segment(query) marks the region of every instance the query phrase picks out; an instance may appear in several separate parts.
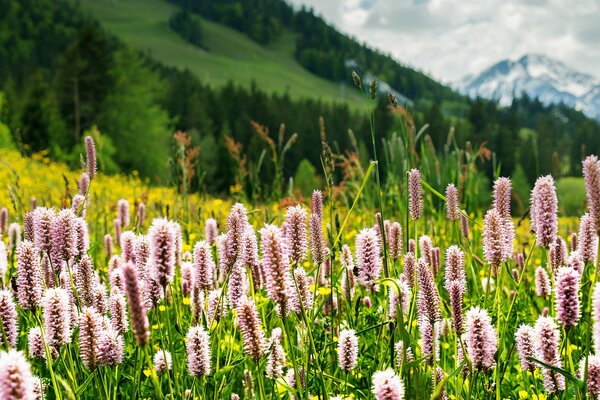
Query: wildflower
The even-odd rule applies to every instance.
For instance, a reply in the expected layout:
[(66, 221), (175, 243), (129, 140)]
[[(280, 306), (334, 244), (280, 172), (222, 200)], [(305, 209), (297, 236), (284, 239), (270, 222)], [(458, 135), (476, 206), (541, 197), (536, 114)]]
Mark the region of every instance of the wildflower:
[(379, 278), (381, 270), (380, 248), (378, 239), (375, 230), (371, 228), (365, 228), (356, 236), (356, 241), (357, 266), (359, 271), (358, 278), (359, 282), (367, 289), (372, 291), (375, 290), (375, 283)]
[[(435, 392), (437, 388), (438, 385), (440, 385), (444, 378), (444, 373), (441, 367), (437, 366), (436, 369), (436, 373), (432, 375), (432, 379), (433, 391)], [(448, 400), (447, 395), (446, 397), (445, 385), (442, 387), (438, 398), (442, 400)]]
[(533, 373), (536, 367), (537, 366), (527, 359), (536, 356), (535, 345), (536, 340), (534, 328), (528, 325), (522, 324), (515, 333), (515, 339), (521, 367), (522, 371), (529, 371)]
[(174, 273), (174, 268), (176, 260), (175, 255), (175, 232), (170, 222), (164, 218), (157, 218), (153, 220), (152, 225), (149, 230), (150, 244), (150, 262), (154, 271), (155, 276), (161, 286), (166, 287), (166, 285), (172, 281)]
[[(588, 366), (587, 373), (588, 371), (587, 381), (585, 382), (585, 386), (587, 389), (587, 393), (590, 397), (597, 398), (600, 394), (600, 356), (596, 355), (590, 355), (588, 358)], [(584, 357), (581, 361), (580, 370), (583, 371), (585, 370), (585, 364), (586, 360)]]
[(593, 217), (587, 213), (580, 218), (578, 245), (578, 250), (581, 255), (584, 262), (587, 263), (595, 263), (597, 255), (598, 239), (595, 223)]
[(546, 297), (550, 295), (551, 290), (551, 286), (550, 279), (546, 271), (542, 266), (538, 266), (535, 271), (535, 286), (536, 294), (541, 297)]
[(281, 337), (282, 335), (281, 328), (274, 328), (271, 335), (270, 346), (269, 344), (270, 349), (267, 362), (266, 368), (266, 372), (267, 376), (271, 379), (277, 379), (283, 376), (283, 368), (286, 362), (285, 354), (282, 346), (281, 345)]
[(403, 360), (405, 357), (406, 361), (410, 362), (414, 360), (414, 358), (411, 347), (409, 346), (406, 347), (406, 355), (404, 352), (405, 347), (403, 342), (404, 341), (400, 340), (395, 344), (396, 362), (396, 366), (399, 370), (402, 369)]
[(19, 224), (17, 223), (12, 223), (9, 225), (8, 232), (9, 241), (8, 248), (11, 249), (11, 250), (18, 247), (18, 246), (21, 242), (21, 228)]
[(418, 293), (418, 313), (419, 317), (427, 317), (430, 323), (441, 320), (440, 302), (432, 272), (423, 259), (419, 259), (417, 267)]
[(297, 290), (297, 296), (293, 297), (299, 299), (301, 303), (294, 307), (298, 312), (304, 310), (305, 313), (312, 309), (313, 305), (313, 293), (310, 288), (310, 284), (306, 272), (303, 267), (297, 267), (294, 271), (295, 288), (292, 290)]
[(90, 179), (94, 179), (96, 172), (96, 163), (97, 165), (96, 156), (96, 150), (93, 138), (90, 136), (86, 136), (84, 140), (85, 144), (86, 158), (86, 165), (88, 174)]
[(459, 219), (460, 213), (459, 208), (458, 193), (457, 189), (455, 185), (451, 183), (447, 185), (446, 192), (446, 213), (448, 220), (453, 221)]
[(259, 260), (257, 238), (254, 229), (251, 225), (248, 225), (244, 233), (245, 242), (244, 263), (250, 267), (252, 276), (252, 280), (255, 291), (258, 291), (263, 286), (265, 279), (261, 264)]
[(139, 283), (138, 273), (135, 267), (132, 263), (126, 263), (122, 266), (123, 278), (127, 295), (132, 326), (138, 345), (142, 346), (149, 342), (149, 324), (145, 304), (143, 300), (141, 289)]
[(116, 219), (113, 220), (113, 224), (115, 237), (116, 242), (120, 244), (121, 242), (121, 233), (122, 229), (120, 221), (117, 217)]
[(35, 245), (38, 249), (40, 251), (44, 253), (49, 253), (52, 247), (52, 230), (54, 215), (54, 210), (43, 207), (38, 207), (33, 211), (34, 229), (35, 230), (34, 237)]
[(215, 265), (213, 260), (209, 243), (205, 241), (201, 241), (195, 244), (193, 255), (194, 253), (194, 265), (195, 269), (194, 273), (195, 279), (195, 285), (202, 290), (209, 291), (213, 286), (213, 280)]
[(63, 261), (67, 261), (71, 258), (77, 256), (76, 229), (76, 217), (71, 209), (62, 209), (54, 219), (52, 225), (52, 262), (56, 265), (61, 265)]
[(468, 240), (469, 238), (469, 224), (467, 218), (462, 214), (460, 214), (461, 230), (462, 235)]
[(416, 260), (413, 252), (407, 252), (404, 257), (404, 266), (403, 277), (411, 289), (414, 287), (414, 283), (416, 270)]
[(93, 290), (97, 283), (97, 280), (91, 259), (85, 255), (79, 262), (77, 266), (77, 273), (74, 278), (78, 294), (79, 299), (84, 306), (91, 306), (94, 300)]
[(19, 300), (19, 305), (25, 309), (32, 310), (39, 305), (42, 295), (42, 280), (38, 252), (34, 245), (30, 241), (24, 240), (19, 246), (17, 250), (17, 296)]
[(496, 209), (492, 208), (486, 213), (484, 221), (483, 244), (485, 256), (492, 269), (492, 275), (496, 276), (496, 272), (501, 263), (506, 261), (511, 254), (507, 254), (505, 244), (506, 238), (505, 226), (504, 221)]
[(432, 253), (433, 245), (430, 237), (426, 235), (422, 235), (419, 239), (419, 243), (420, 253), (421, 258), (425, 260), (426, 264), (430, 267), (434, 266), (433, 265)]
[(222, 289), (216, 289), (209, 292), (208, 297), (208, 308), (207, 312), (209, 321), (219, 321), (219, 319), (227, 314), (227, 309), (225, 306), (227, 303), (227, 296), (222, 293)]
[(109, 299), (109, 306), (111, 321), (112, 328), (121, 334), (125, 334), (129, 329), (129, 325), (127, 313), (126, 302), (125, 296), (121, 292), (118, 288), (112, 288)]
[(249, 356), (256, 362), (262, 357), (267, 348), (264, 331), (261, 326), (260, 318), (254, 302), (252, 299), (246, 297), (241, 299), (237, 308), (238, 318), (238, 323), (243, 337), (245, 353)]
[(90, 177), (88, 173), (87, 172), (83, 172), (80, 176), (80, 178), (78, 182), (78, 194), (82, 196), (86, 196), (88, 192), (90, 183)]
[(576, 232), (573, 232), (571, 235), (571, 240), (570, 247), (572, 252), (577, 251), (578, 249), (578, 237)]
[(164, 373), (172, 369), (172, 356), (170, 352), (166, 350), (160, 349), (154, 354), (153, 361), (154, 369), (159, 373)]
[[(557, 326), (553, 319), (549, 317), (540, 316), (537, 321), (535, 326), (537, 342), (537, 352), (540, 360), (555, 367), (562, 368), (562, 364), (559, 353), (559, 331)], [(564, 377), (560, 374), (543, 366), (542, 368), (544, 379), (544, 386), (547, 392), (551, 394), (557, 391), (564, 390)]]
[(218, 231), (216, 219), (210, 218), (206, 220), (205, 225), (205, 236), (206, 242), (210, 245), (216, 244), (216, 240), (218, 235)]
[(421, 349), (422, 355), (428, 357), (426, 362), (430, 365), (433, 365), (433, 354), (437, 362), (439, 359), (439, 353), (438, 349), (439, 345), (439, 321), (431, 320), (427, 315), (419, 315), (417, 320), (419, 331), (421, 334)]
[(460, 248), (456, 245), (452, 245), (447, 249), (445, 259), (445, 282), (446, 288), (449, 292), (448, 285), (453, 281), (458, 281), (466, 285), (466, 280), (464, 267), (465, 263), (464, 254)]
[(76, 248), (76, 256), (81, 257), (86, 256), (89, 246), (89, 238), (88, 227), (86, 222), (83, 218), (79, 217), (75, 219)]
[(152, 274), (152, 271), (148, 271), (148, 261), (150, 258), (151, 245), (150, 244), (149, 237), (146, 235), (137, 235), (137, 236), (134, 242), (134, 254), (135, 264), (138, 270), (143, 276)]
[[(285, 380), (288, 386), (297, 390), (300, 390), (300, 388), (305, 389), (306, 385), (306, 378), (304, 368), (300, 367), (296, 371), (292, 368), (288, 369)], [(291, 396), (291, 400), (298, 400), (297, 396)], [(297, 375), (299, 379), (299, 382), (297, 382)]]
[(97, 365), (104, 365), (112, 367), (122, 363), (124, 352), (124, 343), (123, 338), (118, 331), (111, 328), (109, 328), (102, 331), (99, 336), (97, 354)]
[(28, 333), (28, 341), (29, 357), (33, 359), (41, 359), (45, 357), (45, 350), (41, 330), (39, 326), (31, 327)]
[(245, 243), (243, 239), (243, 235), (249, 225), (246, 208), (241, 203), (236, 203), (232, 208), (232, 210), (228, 218), (227, 225), (228, 230), (226, 236), (225, 248), (226, 252), (225, 256), (225, 267), (224, 272), (229, 272), (229, 269), (233, 267), (238, 258), (242, 258), (245, 250)]
[(351, 299), (353, 295), (355, 283), (354, 268), (354, 262), (353, 258), (352, 253), (348, 245), (342, 245), (342, 253), (340, 259), (341, 264), (345, 268), (342, 270), (341, 285), (342, 289), (347, 299)]
[(229, 279), (228, 290), (229, 303), (231, 308), (233, 309), (237, 308), (241, 298), (246, 295), (246, 271), (244, 265), (238, 261), (234, 265), (231, 271)]
[(397, 310), (399, 306), (401, 311), (402, 309), (403, 315), (407, 314), (410, 301), (410, 296), (411, 290), (403, 279), (398, 279), (396, 280), (398, 288), (394, 287), (388, 291), (389, 301), (389, 314), (390, 318), (397, 318)]
[(190, 328), (186, 336), (187, 341), (186, 346), (186, 351), (188, 359), (187, 364), (190, 375), (200, 378), (211, 374), (211, 354), (209, 333), (200, 325), (197, 325)]
[(124, 262), (135, 262), (135, 251), (134, 246), (135, 248), (136, 235), (131, 231), (126, 231), (121, 233), (120, 241), (120, 245), (122, 252), (122, 258)]
[(494, 182), (493, 201), (493, 208), (497, 210), (501, 217), (509, 219), (511, 215), (511, 183), (510, 178), (500, 177)]
[(193, 268), (192, 263), (185, 261), (181, 265), (181, 289), (183, 297), (189, 297), (192, 290), (193, 284), (194, 283)]
[(372, 390), (377, 400), (404, 400), (404, 386), (400, 378), (394, 372), (391, 368), (383, 371), (378, 371), (374, 373), (372, 378), (373, 384), (373, 388)]
[(586, 194), (589, 213), (593, 220), (598, 233), (600, 233), (600, 163), (595, 155), (590, 155), (582, 163), (582, 169), (586, 187)]
[(401, 257), (403, 248), (402, 241), (402, 228), (399, 222), (392, 222), (389, 226), (389, 232), (386, 233), (386, 237), (389, 254), (392, 259), (395, 260), (399, 259)]
[(71, 342), (70, 322), (69, 318), (70, 310), (70, 303), (68, 294), (63, 288), (50, 288), (45, 292), (43, 303), (43, 310), (45, 326), (46, 340), (49, 346), (60, 346)]
[(478, 307), (473, 307), (466, 313), (466, 325), (465, 329), (466, 335), (466, 348), (474, 368), (480, 370), (488, 370), (495, 366), (495, 362), (494, 358), (498, 345), (497, 333), (491, 322), (491, 319), (485, 310)]
[(408, 180), (409, 202), (409, 215), (412, 220), (417, 220), (421, 217), (423, 210), (423, 199), (421, 177), (419, 169), (411, 169), (408, 173)]
[(146, 213), (146, 207), (144, 203), (140, 202), (137, 207), (137, 225), (139, 226), (143, 226), (145, 221)]
[(300, 205), (292, 207), (288, 207), (286, 217), (287, 227), (285, 235), (286, 247), (290, 260), (294, 263), (299, 264), (306, 258), (307, 250), (307, 245), (306, 222), (307, 216), (306, 212)]
[(0, 233), (3, 234), (7, 233), (8, 227), (8, 212), (7, 208), (3, 207), (0, 212)]
[(579, 289), (579, 280), (580, 276), (578, 272), (571, 268), (567, 267), (561, 267), (558, 271), (556, 282), (556, 297), (557, 321), (567, 330), (575, 326), (580, 318)]
[(354, 330), (350, 329), (350, 330), (347, 329), (340, 331), (338, 343), (338, 359), (340, 368), (347, 373), (354, 369), (356, 366), (359, 348), (358, 347), (358, 338), (356, 335)]
[(556, 274), (557, 270), (562, 266), (565, 266), (567, 262), (567, 251), (568, 253), (566, 242), (560, 237), (556, 235), (554, 242), (550, 244), (548, 254), (549, 261), (553, 274)]
[(86, 205), (85, 198), (82, 194), (78, 194), (73, 197), (72, 201), (72, 205), (71, 207), (74, 214), (79, 217), (85, 217), (86, 215)]
[(436, 276), (439, 272), (440, 267), (440, 252), (441, 252), (439, 247), (433, 247), (431, 250), (431, 262), (432, 262), (431, 266), (434, 273)]
[(174, 251), (175, 265), (181, 265), (182, 259), (182, 251), (183, 241), (182, 232), (180, 224), (174, 221), (169, 221), (169, 225), (170, 224), (174, 233)]
[(26, 360), (22, 352), (12, 349), (7, 352), (0, 353), (0, 398), (7, 400), (34, 399), (34, 384), (35, 384), (29, 363)]
[(34, 237), (35, 233), (34, 228), (33, 213), (34, 212), (30, 211), (25, 213), (24, 220), (24, 240), (28, 240), (32, 242), (34, 242)]
[(112, 237), (109, 233), (104, 236), (104, 246), (106, 258), (109, 259), (112, 257), (113, 248), (113, 244)]
[(93, 307), (87, 307), (82, 310), (79, 321), (79, 338), (80, 354), (83, 364), (90, 370), (94, 369), (98, 363), (98, 347), (101, 330), (101, 316)]
[(538, 245), (547, 249), (554, 240), (558, 229), (557, 214), (557, 204), (558, 202), (553, 178), (549, 175), (539, 178), (536, 182), (531, 197), (531, 217), (532, 227), (536, 235), (536, 240)]
[(12, 294), (9, 290), (5, 289), (0, 290), (0, 324), (1, 328), (0, 335), (0, 341), (6, 345), (7, 347), (16, 348), (18, 337), (18, 325), (17, 327), (18, 316)]
[(294, 302), (295, 290), (291, 290), (294, 286), (289, 269), (289, 263), (280, 229), (273, 225), (266, 225), (261, 230), (261, 246), (263, 253), (263, 267), (266, 277), (267, 290), (269, 298), (275, 302), (277, 306), (277, 311), (280, 316), (286, 315), (290, 312)]
[(575, 270), (581, 275), (583, 274), (584, 266), (583, 258), (581, 256), (578, 251), (574, 251), (568, 256), (567, 261), (567, 265)]
[(463, 305), (463, 297), (466, 290), (464, 283), (459, 280), (452, 280), (447, 289), (449, 293), (451, 309), (452, 313), (452, 320), (454, 328), (456, 333), (460, 335), (463, 330), (463, 315), (462, 311)]
[(310, 217), (310, 225), (311, 247), (313, 262), (318, 265), (324, 262), (326, 253), (325, 248), (325, 244), (322, 227), (322, 193), (317, 190), (312, 193), (312, 211)]

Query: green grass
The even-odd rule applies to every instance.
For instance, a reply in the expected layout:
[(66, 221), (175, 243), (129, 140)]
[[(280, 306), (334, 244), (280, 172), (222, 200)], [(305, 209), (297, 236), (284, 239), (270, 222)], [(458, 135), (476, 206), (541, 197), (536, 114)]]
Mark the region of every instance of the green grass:
[(353, 105), (358, 104), (360, 100), (353, 87), (328, 81), (310, 73), (297, 63), (293, 56), (294, 46), (294, 35), (290, 32), (285, 32), (278, 41), (264, 47), (253, 41), (243, 34), (219, 24), (201, 18), (205, 50), (188, 43), (169, 28), (168, 20), (178, 7), (165, 1), (159, 0), (81, 0), (82, 8), (98, 19), (104, 29), (118, 37), (131, 46), (148, 53), (156, 60), (166, 65), (190, 70), (203, 82), (215, 86), (223, 85), (230, 81), (249, 87), (254, 80), (259, 88), (268, 92), (287, 93), (293, 98), (315, 98), (327, 101), (349, 101)]

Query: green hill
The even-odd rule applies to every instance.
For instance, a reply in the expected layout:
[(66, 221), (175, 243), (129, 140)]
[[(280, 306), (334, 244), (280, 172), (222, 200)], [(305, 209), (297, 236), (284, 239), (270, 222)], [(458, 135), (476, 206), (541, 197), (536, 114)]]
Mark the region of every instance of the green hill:
[(149, 53), (156, 60), (168, 66), (191, 70), (203, 83), (220, 86), (230, 81), (249, 87), (253, 80), (261, 90), (283, 94), (287, 91), (292, 98), (309, 97), (335, 101), (348, 100), (353, 103), (360, 99), (355, 91), (346, 84), (338, 84), (319, 77), (309, 72), (296, 62), (293, 55), (295, 42), (294, 34), (286, 30), (275, 42), (262, 46), (241, 33), (225, 26), (196, 16), (201, 22), (203, 36), (206, 49), (199, 48), (187, 42), (176, 33), (169, 28), (169, 19), (180, 7), (161, 0), (80, 0), (81, 7), (92, 14), (106, 30), (115, 35), (133, 47)]

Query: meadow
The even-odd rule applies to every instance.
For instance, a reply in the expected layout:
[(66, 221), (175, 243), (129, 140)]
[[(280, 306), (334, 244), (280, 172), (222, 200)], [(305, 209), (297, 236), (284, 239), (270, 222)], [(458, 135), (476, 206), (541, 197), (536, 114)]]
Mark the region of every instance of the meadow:
[(43, 153), (27, 158), (12, 150), (3, 151), (0, 180), (6, 189), (0, 219), (3, 240), (0, 246), (2, 352), (0, 356), (0, 397), (4, 399), (168, 398), (219, 399), (427, 399), (465, 398), (562, 399), (594, 397), (600, 395), (600, 358), (595, 355), (600, 341), (600, 286), (597, 282), (597, 221), (600, 216), (600, 165), (593, 155), (584, 161), (588, 212), (579, 218), (558, 218), (558, 200), (552, 176), (540, 177), (531, 196), (531, 216), (511, 218), (511, 179), (498, 177), (486, 208), (464, 208), (469, 200), (467, 168), (442, 193), (427, 182), (426, 158), (420, 157), (423, 172), (405, 162), (404, 180), (394, 188), (377, 186), (377, 165), (373, 162), (358, 175), (355, 186), (345, 182), (346, 196), (334, 194), (332, 153), (323, 137), (326, 190), (314, 191), (309, 202), (297, 195), (267, 204), (251, 203), (236, 189), (227, 200), (186, 193), (185, 188), (152, 187), (135, 175), (106, 176), (96, 171), (95, 140), (87, 136), (81, 172), (49, 161)]

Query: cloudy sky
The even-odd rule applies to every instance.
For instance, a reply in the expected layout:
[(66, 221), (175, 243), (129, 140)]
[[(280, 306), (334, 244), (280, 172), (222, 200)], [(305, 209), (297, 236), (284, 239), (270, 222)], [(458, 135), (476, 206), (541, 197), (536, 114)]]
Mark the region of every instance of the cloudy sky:
[(554, 57), (579, 70), (600, 78), (600, 1), (596, 0), (289, 0), (292, 4), (309, 6), (340, 30), (391, 54), (402, 62), (416, 67), (446, 82), (458, 80), (468, 73), (476, 73), (504, 58), (517, 59), (524, 54), (539, 53)]

